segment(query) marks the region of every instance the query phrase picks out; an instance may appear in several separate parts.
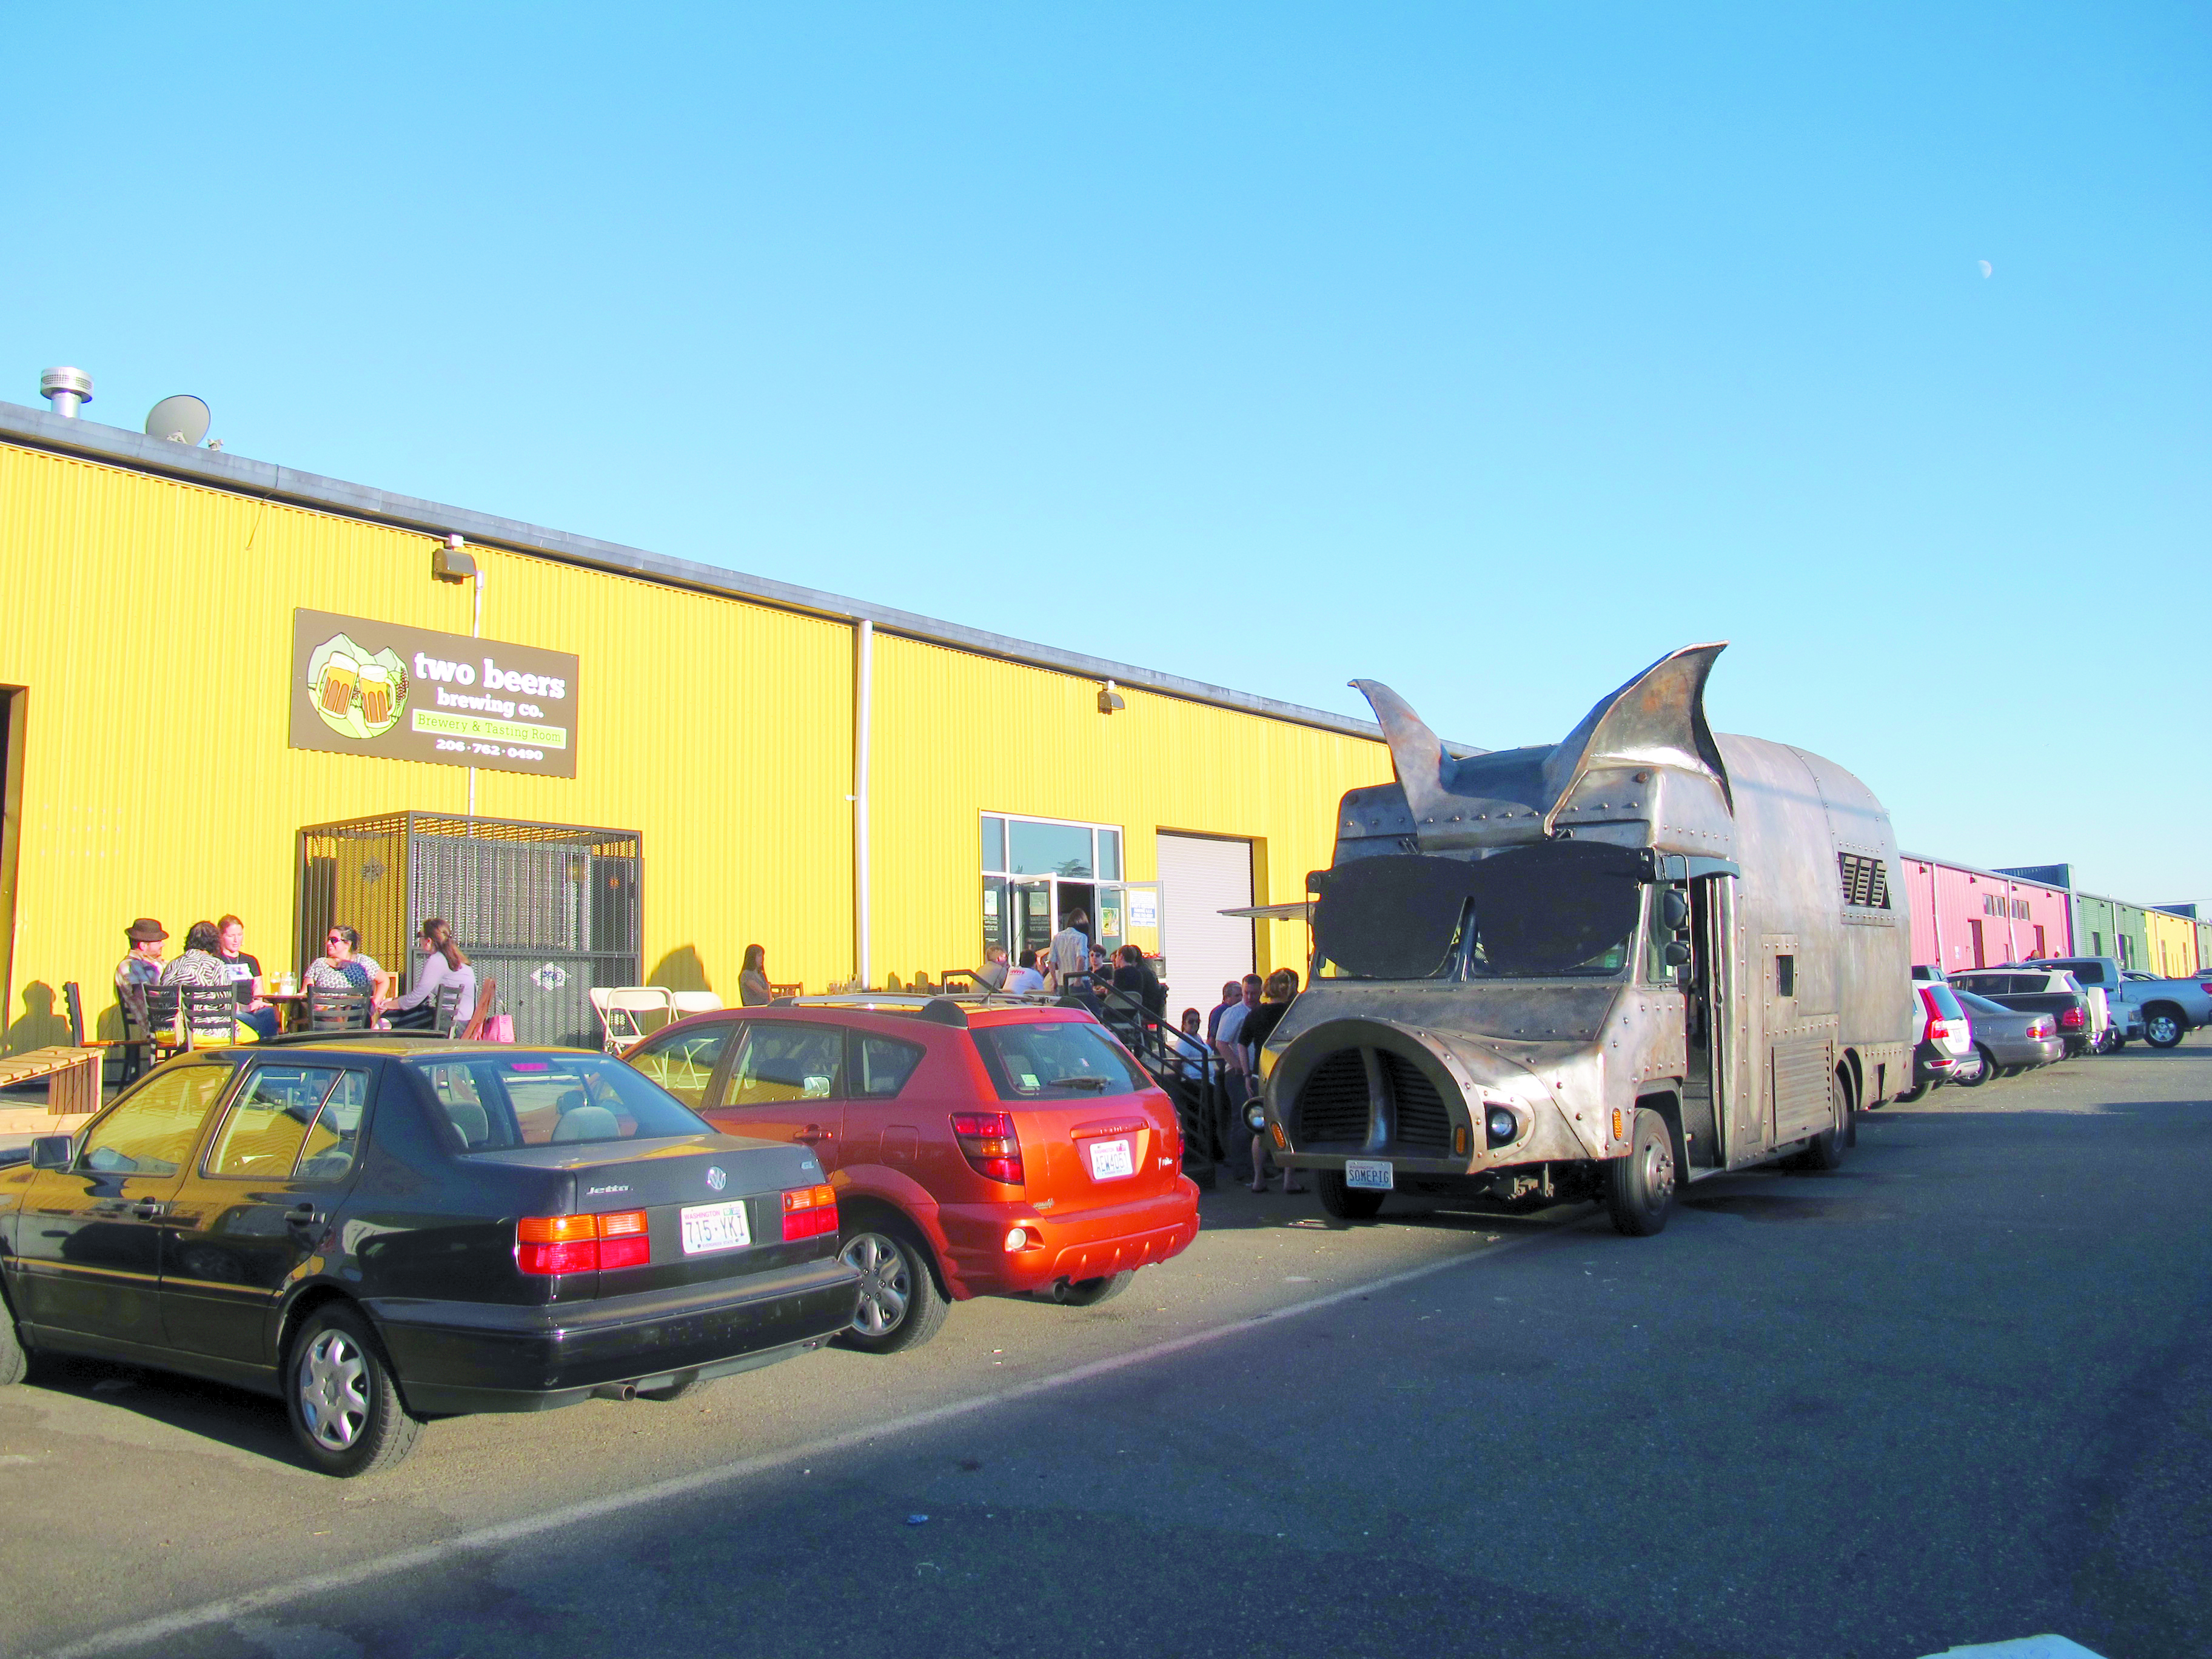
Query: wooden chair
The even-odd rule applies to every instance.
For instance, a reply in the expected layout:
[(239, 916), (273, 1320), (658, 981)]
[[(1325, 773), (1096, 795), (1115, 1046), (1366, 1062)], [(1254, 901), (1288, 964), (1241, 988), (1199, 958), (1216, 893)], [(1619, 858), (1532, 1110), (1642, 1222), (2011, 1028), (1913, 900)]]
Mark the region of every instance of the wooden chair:
[(87, 1037), (81, 987), (77, 981), (64, 981), (63, 988), (64, 1005), (70, 1036), (70, 1046), (77, 1048), (100, 1051), (102, 1059), (103, 1084), (106, 1050), (126, 1050), (125, 1041), (90, 1039)]
[(321, 987), (310, 988), (308, 997), (308, 1030), (319, 1031), (366, 1029), (370, 1018), (371, 1001), (368, 993), (350, 989), (343, 991)]
[(779, 983), (771, 981), (769, 988), (771, 1000), (786, 997), (796, 998), (803, 994), (803, 985), (799, 982)]
[(487, 1022), (495, 1009), (497, 988), (496, 976), (487, 976), (479, 981), (473, 1011), (471, 1018), (458, 1035), (461, 1040), (480, 1040)]

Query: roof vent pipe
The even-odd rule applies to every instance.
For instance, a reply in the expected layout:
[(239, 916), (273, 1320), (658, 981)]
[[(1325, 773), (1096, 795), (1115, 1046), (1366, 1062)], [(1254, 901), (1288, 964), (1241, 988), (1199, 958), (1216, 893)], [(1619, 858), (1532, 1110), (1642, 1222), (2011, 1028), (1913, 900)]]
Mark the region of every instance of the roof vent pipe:
[(47, 369), (41, 374), (40, 388), (41, 395), (50, 400), (54, 414), (67, 418), (76, 418), (82, 405), (91, 401), (93, 397), (93, 380), (88, 374), (78, 368), (64, 367)]

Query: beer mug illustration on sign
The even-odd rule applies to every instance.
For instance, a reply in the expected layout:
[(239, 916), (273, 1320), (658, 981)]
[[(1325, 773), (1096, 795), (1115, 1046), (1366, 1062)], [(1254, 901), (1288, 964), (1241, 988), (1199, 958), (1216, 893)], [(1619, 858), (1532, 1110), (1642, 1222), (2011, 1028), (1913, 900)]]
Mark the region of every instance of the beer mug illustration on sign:
[(354, 658), (334, 650), (322, 665), (318, 696), (319, 709), (325, 714), (343, 721), (350, 711), (356, 690), (359, 665)]
[(362, 716), (365, 724), (372, 727), (380, 727), (388, 723), (392, 714), (392, 690), (389, 672), (379, 663), (370, 662), (361, 665), (358, 679), (359, 698)]
[(307, 671), (307, 690), (317, 715), (336, 733), (362, 742), (380, 736), (401, 720), (408, 700), (410, 684), (407, 666), (396, 652), (390, 649), (370, 651), (344, 633), (325, 641), (311, 653)]

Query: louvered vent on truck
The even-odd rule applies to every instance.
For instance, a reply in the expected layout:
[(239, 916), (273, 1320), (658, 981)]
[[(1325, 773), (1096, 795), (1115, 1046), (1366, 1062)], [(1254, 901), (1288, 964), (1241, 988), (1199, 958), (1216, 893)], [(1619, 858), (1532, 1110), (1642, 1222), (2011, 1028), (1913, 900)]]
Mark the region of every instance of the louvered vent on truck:
[(1838, 855), (1843, 898), (1846, 905), (1861, 908), (1887, 909), (1890, 906), (1886, 862), (1880, 858), (1844, 852)]

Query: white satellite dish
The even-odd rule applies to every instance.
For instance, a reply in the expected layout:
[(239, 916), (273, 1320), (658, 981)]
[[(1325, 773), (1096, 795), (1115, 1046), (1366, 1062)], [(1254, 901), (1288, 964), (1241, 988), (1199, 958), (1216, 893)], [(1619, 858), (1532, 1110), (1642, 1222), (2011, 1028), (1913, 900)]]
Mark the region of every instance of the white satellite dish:
[(197, 446), (207, 434), (212, 415), (203, 399), (187, 393), (166, 397), (155, 405), (145, 420), (144, 430), (149, 436)]

